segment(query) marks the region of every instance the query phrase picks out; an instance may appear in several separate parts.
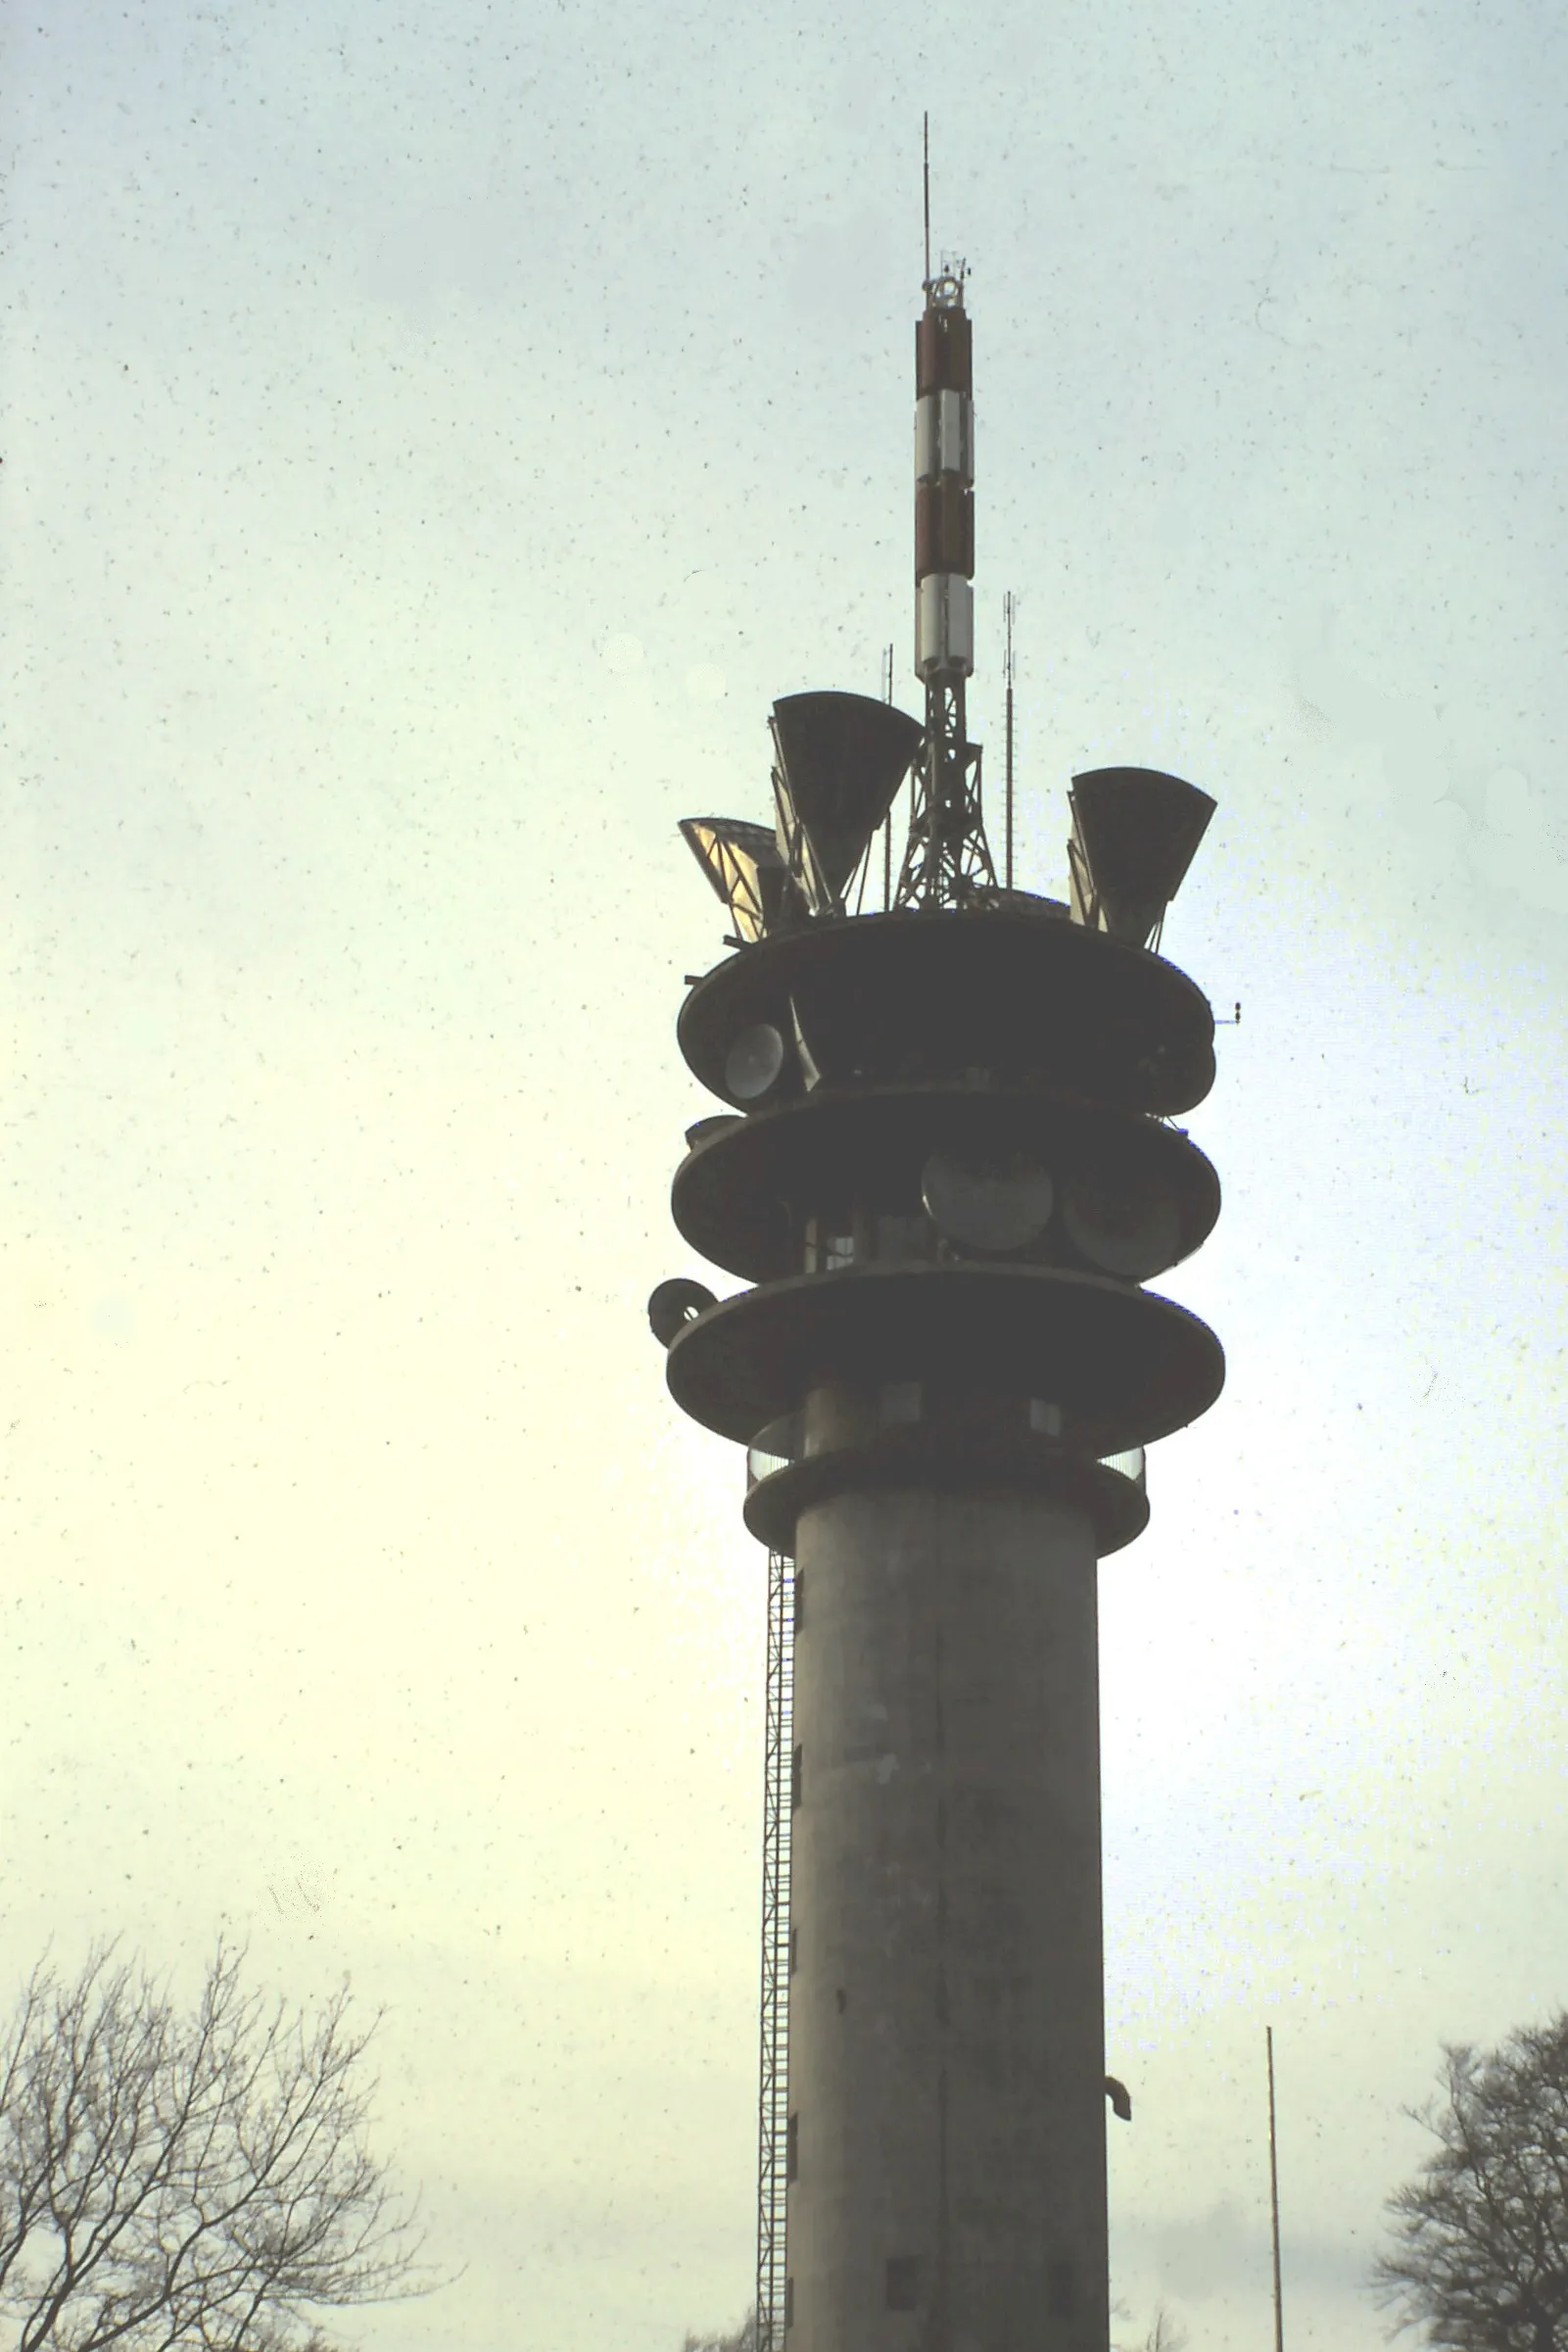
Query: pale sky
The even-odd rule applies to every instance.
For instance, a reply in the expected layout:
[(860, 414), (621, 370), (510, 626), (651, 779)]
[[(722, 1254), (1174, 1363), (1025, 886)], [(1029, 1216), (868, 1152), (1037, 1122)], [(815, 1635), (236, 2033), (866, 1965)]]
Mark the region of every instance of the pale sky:
[(309, 2000), (344, 1975), (385, 2020), (380, 2143), (424, 2190), (445, 2294), (355, 2325), (366, 2352), (674, 2352), (687, 2326), (736, 2318), (752, 2277), (763, 1556), (739, 1524), (740, 1459), (678, 1415), (642, 1313), (652, 1283), (695, 1265), (668, 1222), (668, 1182), (702, 1098), (674, 1046), (682, 977), (716, 958), (725, 923), (674, 830), (683, 814), (766, 815), (769, 701), (809, 686), (875, 692), (889, 640), (907, 708), (920, 110), (931, 108), (936, 242), (969, 259), (978, 412), (976, 726), (999, 768), (1001, 596), (1019, 596), (1021, 883), (1061, 894), (1069, 776), (1116, 758), (1176, 769), (1220, 802), (1164, 943), (1237, 1027), (1192, 1128), (1226, 1188), (1216, 1234), (1165, 1286), (1218, 1330), (1231, 1368), (1219, 1406), (1151, 1455), (1152, 1528), (1102, 1572), (1108, 2051), (1136, 2107), (1111, 2136), (1115, 2290), (1140, 2328), (1161, 2294), (1206, 2352), (1267, 2340), (1264, 2025), (1277, 2037), (1288, 2344), (1372, 2352), (1383, 2325), (1358, 2287), (1444, 2040), (1486, 2040), (1568, 2002), (1562, 1682), (1568, 784), (1563, 772), (1568, 22), (1555, 2), (1012, 6), (523, 6), (16, 2), (7, 46), (5, 885), (10, 1048), (5, 1136), (4, 1983), (111, 1930), (191, 1974), (226, 1923), (265, 1983)]

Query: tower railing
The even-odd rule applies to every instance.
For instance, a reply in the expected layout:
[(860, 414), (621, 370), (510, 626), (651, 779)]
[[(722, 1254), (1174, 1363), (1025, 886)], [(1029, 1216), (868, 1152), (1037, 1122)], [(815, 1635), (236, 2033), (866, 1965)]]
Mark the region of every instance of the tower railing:
[(765, 1740), (760, 2042), (757, 2277), (757, 2352), (783, 2352), (786, 2316), (786, 2178), (789, 1924), (794, 1593), (794, 1562), (789, 1557), (773, 1551), (769, 1559), (765, 1693)]

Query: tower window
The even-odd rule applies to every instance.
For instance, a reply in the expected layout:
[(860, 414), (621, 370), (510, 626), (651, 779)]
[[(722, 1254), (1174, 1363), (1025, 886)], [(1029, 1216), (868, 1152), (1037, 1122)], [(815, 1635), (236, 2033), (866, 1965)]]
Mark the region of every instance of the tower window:
[(786, 2329), (793, 2326), (794, 2316), (794, 2295), (792, 2275), (786, 2275), (784, 2289), (784, 2326)]
[(792, 2113), (787, 2117), (785, 2177), (787, 2182), (793, 2182), (798, 2178), (799, 2162), (799, 2151), (798, 2113)]
[(796, 1971), (798, 1955), (798, 1930), (796, 1925), (791, 1923), (788, 1934), (788, 1973), (791, 1977)]
[(797, 1744), (793, 1749), (791, 1762), (791, 1808), (798, 1807), (802, 1801), (803, 1790), (803, 1746)]
[(795, 1631), (799, 1631), (804, 1621), (805, 1604), (804, 1577), (798, 1570), (794, 1574), (792, 1588), (793, 1609), (793, 1624)]
[(885, 2305), (888, 2310), (907, 2311), (918, 2309), (920, 2264), (918, 2255), (901, 2255), (887, 2259), (885, 2269)]

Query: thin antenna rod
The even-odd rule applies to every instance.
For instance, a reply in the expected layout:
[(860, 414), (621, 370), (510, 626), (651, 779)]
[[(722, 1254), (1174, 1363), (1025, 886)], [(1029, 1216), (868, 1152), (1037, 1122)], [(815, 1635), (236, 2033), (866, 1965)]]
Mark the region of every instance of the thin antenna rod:
[[(884, 881), (883, 912), (889, 911), (891, 906), (891, 844), (893, 821), (893, 809), (891, 803), (884, 823)], [(884, 665), (884, 700), (890, 705), (893, 700), (893, 678), (895, 648), (891, 643), (886, 649)]]
[(925, 264), (924, 287), (928, 289), (931, 279), (930, 247), (930, 196), (929, 171), (928, 111), (923, 115), (924, 238)]
[(1012, 592), (1007, 592), (1004, 600), (1005, 634), (1005, 801), (1006, 807), (1005, 887), (1010, 892), (1014, 886), (1014, 663), (1013, 629), (1016, 600)]
[(1283, 2335), (1279, 2208), (1276, 2140), (1276, 2116), (1272, 2031), (1270, 2026), (1265, 2031), (1266, 2040), (1269, 2119), (1269, 2158), (1271, 2210), (1275, 2352), (1283, 2352)]

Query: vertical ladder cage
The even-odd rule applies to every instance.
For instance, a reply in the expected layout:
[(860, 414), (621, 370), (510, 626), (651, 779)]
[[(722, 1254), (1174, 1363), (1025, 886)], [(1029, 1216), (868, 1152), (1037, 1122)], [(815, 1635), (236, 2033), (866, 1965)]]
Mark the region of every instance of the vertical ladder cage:
[(768, 1582), (764, 1781), (756, 2330), (757, 2352), (783, 2352), (786, 2318), (786, 2178), (789, 1936), (789, 1872), (792, 1786), (791, 1741), (794, 1616), (794, 1561), (784, 1554), (770, 1553)]

